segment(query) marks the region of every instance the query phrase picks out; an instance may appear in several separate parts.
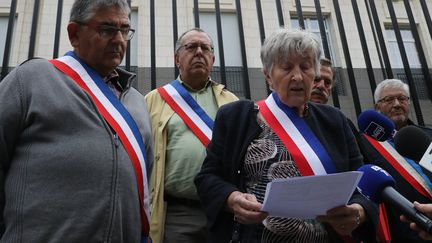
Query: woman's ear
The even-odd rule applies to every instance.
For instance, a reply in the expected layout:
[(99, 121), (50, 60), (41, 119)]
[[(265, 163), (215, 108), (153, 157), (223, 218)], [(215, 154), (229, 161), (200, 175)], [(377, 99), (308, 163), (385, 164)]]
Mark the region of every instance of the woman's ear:
[(263, 73), (267, 82), (271, 88), (272, 85), (272, 82), (270, 74), (267, 69), (263, 69)]
[(263, 69), (263, 73), (266, 79), (267, 79), (271, 78), (269, 77), (269, 73), (267, 69)]

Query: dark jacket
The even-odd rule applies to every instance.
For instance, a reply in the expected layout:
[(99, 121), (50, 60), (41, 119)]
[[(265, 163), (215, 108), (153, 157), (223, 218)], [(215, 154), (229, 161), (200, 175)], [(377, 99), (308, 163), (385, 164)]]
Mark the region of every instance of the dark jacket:
[[(221, 107), (216, 117), (213, 132), (212, 140), (207, 149), (207, 156), (200, 171), (195, 180), (199, 196), (208, 218), (210, 234), (210, 242), (230, 242), (235, 216), (225, 210), (225, 202), (232, 191), (245, 191), (245, 186), (242, 168), (246, 151), (251, 142), (260, 134), (261, 130), (257, 122), (258, 107), (251, 101), (242, 100)], [(304, 119), (326, 149), (338, 172), (354, 170), (363, 165), (361, 156), (355, 140), (344, 115), (339, 111), (332, 107), (324, 105), (309, 104), (308, 113)], [(375, 229), (378, 213), (376, 205), (369, 201), (357, 192), (352, 197), (349, 203), (358, 203), (362, 205), (371, 220), (356, 231), (365, 237), (375, 235)]]

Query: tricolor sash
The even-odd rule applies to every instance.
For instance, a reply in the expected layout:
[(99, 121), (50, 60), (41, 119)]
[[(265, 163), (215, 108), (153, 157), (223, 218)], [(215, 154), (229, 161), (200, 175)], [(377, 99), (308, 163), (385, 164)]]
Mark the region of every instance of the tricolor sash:
[(189, 93), (178, 80), (173, 80), (173, 81), (157, 89), (161, 96), (165, 101), (179, 116), (189, 128), (196, 136), (202, 143), (206, 148), (212, 138), (213, 119), (209, 117), (207, 113), (202, 109)]
[(147, 242), (149, 239), (149, 193), (147, 185), (147, 179), (148, 161), (146, 157), (146, 151), (142, 137), (137, 125), (131, 115), (102, 79), (100, 75), (93, 70), (72, 52), (68, 52), (61, 58), (50, 60), (53, 65), (72, 79), (80, 87), (90, 95), (99, 111), (107, 122), (118, 135), (132, 162), (135, 172), (139, 194), (139, 199), (141, 207), (141, 218), (143, 238), (141, 242)]
[(369, 142), (398, 172), (398, 173), (422, 195), (432, 200), (432, 193), (426, 182), (422, 176), (408, 163), (404, 157), (399, 154), (391, 144), (387, 141), (381, 142), (377, 141), (369, 136), (363, 133), (364, 136)]
[(281, 140), (289, 151), (303, 176), (328, 174), (337, 172), (330, 157), (324, 147), (304, 120), (291, 108), (282, 103), (276, 93), (274, 91), (266, 100), (262, 100), (257, 103), (260, 108), (259, 110), (265, 120), (271, 128)]
[[(388, 141), (380, 142), (365, 134), (363, 135), (368, 141), (391, 165), (399, 174), (421, 194), (427, 198), (432, 199), (432, 196), (429, 188), (423, 185), (428, 185), (424, 180), (406, 160), (405, 158), (398, 153), (395, 149)], [(385, 242), (391, 242), (391, 238), (385, 206), (382, 202), (379, 206), (380, 211), (379, 212), (380, 214), (378, 228), (378, 234), (380, 241)]]

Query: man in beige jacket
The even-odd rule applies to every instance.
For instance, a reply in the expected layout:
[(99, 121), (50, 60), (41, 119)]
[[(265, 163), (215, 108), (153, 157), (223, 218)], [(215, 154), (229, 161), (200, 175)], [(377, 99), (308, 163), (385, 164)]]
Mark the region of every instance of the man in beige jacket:
[(179, 77), (168, 84), (150, 92), (145, 98), (147, 102), (152, 124), (152, 129), (155, 153), (155, 159), (150, 177), (151, 215), (151, 237), (155, 243), (188, 242), (186, 243), (205, 242), (207, 238), (206, 219), (198, 198), (193, 180), (200, 169), (206, 154), (206, 147), (211, 138), (212, 124), (219, 106), (239, 99), (235, 95), (225, 89), (223, 85), (213, 82), (209, 76), (215, 60), (212, 38), (198, 27), (184, 32), (177, 41), (175, 49), (175, 62), (180, 71)]

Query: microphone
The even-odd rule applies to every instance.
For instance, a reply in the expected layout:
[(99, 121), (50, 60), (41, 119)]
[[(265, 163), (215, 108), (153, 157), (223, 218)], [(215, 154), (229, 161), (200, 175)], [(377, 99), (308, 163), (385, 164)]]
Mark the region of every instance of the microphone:
[(401, 129), (394, 137), (395, 147), (398, 153), (403, 156), (418, 162), (423, 167), (431, 172), (432, 172), (432, 138), (426, 133), (421, 129), (415, 126), (406, 126)]
[(417, 224), (422, 229), (432, 234), (432, 220), (425, 215), (415, 209), (413, 204), (398, 192), (394, 189), (395, 183), (394, 179), (384, 170), (378, 166), (369, 164), (361, 166), (358, 170), (364, 172), (358, 185), (359, 191), (365, 196), (376, 203), (384, 202), (396, 208), (409, 219)]
[(394, 122), (387, 117), (374, 110), (366, 110), (361, 113), (358, 118), (358, 126), (360, 131), (370, 136), (376, 140), (382, 142), (387, 140), (393, 137), (395, 133), (395, 126)]

